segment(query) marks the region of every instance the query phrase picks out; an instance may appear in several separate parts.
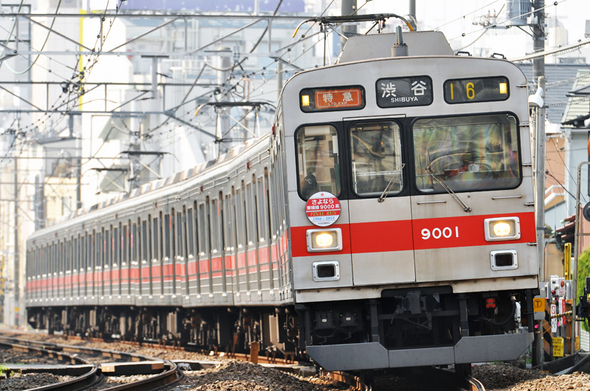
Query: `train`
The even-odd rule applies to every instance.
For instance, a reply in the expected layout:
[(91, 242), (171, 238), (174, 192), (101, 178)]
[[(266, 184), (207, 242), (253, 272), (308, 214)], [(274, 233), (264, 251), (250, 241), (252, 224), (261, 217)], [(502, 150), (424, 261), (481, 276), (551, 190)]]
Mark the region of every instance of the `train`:
[(442, 32), (404, 32), (351, 36), (335, 64), (298, 72), (283, 85), (271, 131), (210, 161), (165, 179), (149, 183), (113, 199), (75, 212), (56, 224), (33, 233), (27, 240), (26, 301), (28, 322), (34, 328), (87, 337), (97, 336), (132, 341), (150, 341), (244, 353), (256, 345), (261, 355), (309, 360), (326, 369), (370, 373), (375, 369), (454, 365), (457, 371), (468, 371), (471, 363), (516, 359), (532, 344), (534, 332), (533, 299), (539, 288), (529, 121), (527, 80), (522, 71), (506, 59), (455, 55)]

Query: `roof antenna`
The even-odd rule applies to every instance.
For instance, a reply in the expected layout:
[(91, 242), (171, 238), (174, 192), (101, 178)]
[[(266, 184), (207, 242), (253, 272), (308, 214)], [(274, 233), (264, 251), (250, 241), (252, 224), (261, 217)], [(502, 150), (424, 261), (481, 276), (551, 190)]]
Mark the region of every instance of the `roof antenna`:
[(391, 48), (391, 53), (392, 57), (397, 57), (408, 56), (408, 46), (403, 42), (402, 29), (400, 25), (396, 29), (396, 42)]

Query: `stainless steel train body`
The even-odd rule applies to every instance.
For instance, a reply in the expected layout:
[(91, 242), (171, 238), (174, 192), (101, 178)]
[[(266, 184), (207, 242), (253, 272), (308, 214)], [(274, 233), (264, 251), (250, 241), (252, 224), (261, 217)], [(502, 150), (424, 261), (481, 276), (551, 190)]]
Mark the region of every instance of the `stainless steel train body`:
[(454, 56), (442, 33), (406, 33), (407, 47), (399, 49), (393, 34), (350, 38), (338, 64), (296, 74), (283, 88), (272, 133), (222, 157), (216, 163), (134, 191), (127, 199), (116, 200), (34, 234), (27, 243), (27, 305), (32, 325), (83, 333), (115, 334), (127, 338), (171, 338), (176, 341), (204, 345), (243, 347), (258, 340), (262, 349), (276, 349), (286, 355), (302, 351), (328, 370), (365, 370), (394, 367), (453, 364), (514, 359), (532, 342), (532, 298), (538, 287), (526, 79), (516, 66), (504, 60)]

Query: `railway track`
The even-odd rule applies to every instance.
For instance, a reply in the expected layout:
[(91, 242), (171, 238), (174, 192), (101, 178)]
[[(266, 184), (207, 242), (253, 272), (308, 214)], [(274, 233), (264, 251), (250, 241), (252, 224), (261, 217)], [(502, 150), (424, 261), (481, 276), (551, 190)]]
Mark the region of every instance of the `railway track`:
[[(40, 387), (29, 387), (38, 390), (73, 391), (91, 388), (109, 391), (121, 390), (136, 391), (147, 391), (156, 389), (172, 384), (177, 381), (183, 376), (176, 363), (166, 360), (130, 353), (119, 352), (108, 350), (57, 344), (13, 338), (0, 337), (0, 346), (19, 352), (45, 356), (69, 364), (51, 365), (5, 365), (5, 372), (22, 374), (35, 373), (47, 373), (72, 377), (61, 382)], [(110, 386), (106, 379), (114, 376), (121, 377), (134, 375), (135, 379), (127, 383)], [(136, 375), (144, 375), (138, 379)], [(86, 355), (88, 359), (81, 357)]]
[[(17, 370), (22, 373), (38, 372), (43, 371), (51, 374), (74, 376), (70, 380), (54, 385), (43, 387), (43, 390), (76, 390), (86, 387), (99, 387), (91, 389), (110, 390), (149, 390), (173, 384), (184, 376), (183, 371), (195, 371), (213, 367), (220, 363), (215, 361), (164, 360), (133, 353), (128, 353), (111, 350), (27, 340), (19, 338), (0, 336), (0, 343), (13, 346), (20, 351), (28, 351), (35, 354), (42, 354), (69, 364), (65, 365), (39, 365), (11, 367), (8, 370)], [(449, 371), (430, 368), (416, 368), (403, 371), (389, 371), (397, 383), (403, 383), (398, 389), (405, 391), (431, 391), (484, 391), (482, 384), (477, 379), (460, 377)], [(320, 371), (321, 375), (349, 385), (357, 390), (385, 391), (391, 389), (392, 381), (386, 375), (372, 379), (363, 379), (346, 373)], [(244, 361), (252, 361), (256, 359), (258, 363), (278, 369), (294, 372), (301, 375), (301, 369), (294, 365), (288, 366), (281, 360), (265, 357), (253, 357), (249, 355), (234, 355), (232, 358)], [(135, 376), (131, 383), (108, 385), (108, 379)], [(176, 346), (173, 350), (181, 350)]]

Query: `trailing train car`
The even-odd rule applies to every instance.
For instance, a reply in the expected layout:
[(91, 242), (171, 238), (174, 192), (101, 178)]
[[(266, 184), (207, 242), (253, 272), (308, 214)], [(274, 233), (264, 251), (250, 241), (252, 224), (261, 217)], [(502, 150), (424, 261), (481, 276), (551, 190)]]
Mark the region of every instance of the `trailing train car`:
[(255, 342), (268, 353), (287, 356), (305, 354), (327, 370), (352, 370), (453, 364), (465, 370), (472, 362), (516, 359), (533, 340), (532, 297), (539, 291), (526, 78), (515, 65), (502, 59), (455, 56), (443, 34), (431, 32), (399, 33), (350, 37), (337, 64), (298, 73), (286, 83), (279, 102), (272, 132), (211, 162), (171, 178), (142, 186), (127, 196), (82, 211), (52, 227), (37, 232), (27, 241), (27, 307), (32, 326), (82, 335), (98, 335), (140, 340), (169, 340), (175, 343), (243, 350)]

